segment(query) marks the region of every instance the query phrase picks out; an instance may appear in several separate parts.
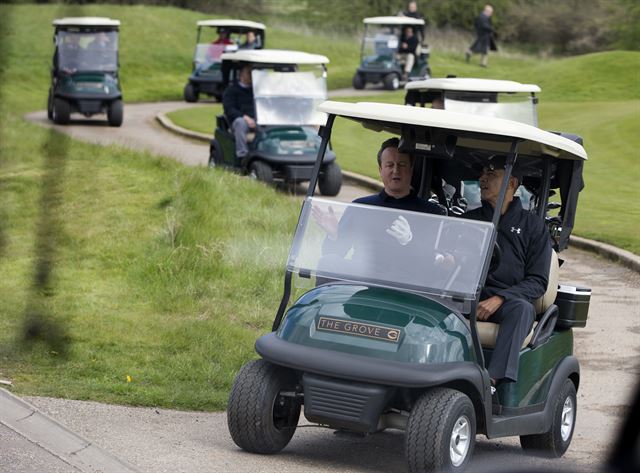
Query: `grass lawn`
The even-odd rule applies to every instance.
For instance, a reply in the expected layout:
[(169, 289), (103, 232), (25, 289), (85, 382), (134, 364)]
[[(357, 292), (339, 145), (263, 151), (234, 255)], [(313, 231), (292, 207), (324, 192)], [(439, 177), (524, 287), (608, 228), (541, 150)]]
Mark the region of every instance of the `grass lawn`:
[[(0, 144), (0, 378), (12, 380), (17, 394), (45, 395), (128, 404), (193, 409), (223, 409), (235, 371), (252, 356), (255, 337), (269, 330), (281, 294), (284, 263), (300, 204), (263, 185), (227, 173), (201, 168), (186, 168), (170, 160), (116, 147), (101, 147), (82, 143), (23, 121), (23, 113), (45, 108), (52, 50), (52, 18), (81, 15), (110, 16), (122, 20), (121, 69), (125, 102), (179, 99), (190, 68), (196, 21), (205, 17), (197, 12), (164, 7), (130, 6), (0, 5), (0, 13), (10, 27), (1, 30)], [(452, 73), (538, 82), (544, 87), (541, 125), (584, 134), (590, 156), (578, 224), (579, 233), (639, 251), (631, 223), (637, 220), (634, 189), (637, 173), (638, 86), (627, 75), (638, 70), (638, 53), (612, 53), (540, 63), (533, 58), (494, 57), (487, 72), (464, 62), (460, 54), (433, 54), (432, 68), (437, 75)], [(346, 38), (312, 37), (271, 28), (266, 39), (270, 47), (288, 47), (326, 54), (330, 59), (330, 88), (348, 86), (357, 61), (358, 43)], [(336, 135), (334, 143), (341, 163), (348, 169), (375, 176), (373, 157), (380, 140), (363, 143), (358, 125), (346, 122)], [(58, 344), (25, 343), (23, 326), (29, 316), (57, 336)], [(179, 123), (211, 133), (216, 110), (214, 106), (201, 109), (202, 116), (172, 116)], [(401, 92), (383, 95), (382, 100), (401, 103)], [(595, 102), (602, 90), (608, 90), (606, 103)], [(557, 84), (553, 77), (564, 77), (568, 84)]]

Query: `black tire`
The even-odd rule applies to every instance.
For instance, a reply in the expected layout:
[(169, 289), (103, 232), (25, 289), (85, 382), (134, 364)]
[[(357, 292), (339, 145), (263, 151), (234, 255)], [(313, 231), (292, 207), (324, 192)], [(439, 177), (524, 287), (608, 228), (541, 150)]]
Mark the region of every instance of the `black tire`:
[(266, 183), (273, 183), (273, 173), (272, 169), (270, 165), (262, 161), (257, 160), (252, 162), (249, 168), (249, 173), (248, 173), (250, 177)]
[(53, 121), (57, 124), (64, 125), (68, 124), (70, 120), (71, 108), (69, 102), (63, 99), (58, 98), (54, 98), (53, 103)]
[(263, 454), (271, 454), (279, 452), (288, 444), (296, 429), (300, 413), (300, 403), (295, 398), (280, 396), (281, 391), (295, 391), (296, 378), (290, 370), (271, 364), (263, 360), (255, 360), (245, 364), (236, 377), (230, 393), (227, 410), (228, 429), (234, 442), (245, 451)]
[(223, 158), (220, 146), (216, 139), (211, 141), (210, 148), (210, 153), (208, 165), (212, 168), (218, 167), (223, 164)]
[(53, 93), (51, 87), (49, 90), (47, 104), (47, 117), (49, 120), (53, 120), (54, 116), (53, 107)]
[(577, 411), (577, 402), (575, 385), (570, 379), (566, 379), (555, 402), (552, 425), (550, 430), (544, 434), (526, 435), (520, 436), (520, 441), (521, 445), (524, 450), (537, 455), (552, 458), (557, 458), (562, 456), (566, 451), (570, 445), (575, 428), (575, 424)]
[(329, 196), (336, 196), (340, 191), (342, 183), (342, 175), (340, 166), (335, 161), (325, 166), (319, 178), (318, 184), (320, 192), (324, 195)]
[(110, 126), (114, 127), (118, 127), (122, 125), (123, 121), (123, 101), (118, 99), (114, 101), (110, 104), (108, 109), (107, 114), (108, 121)]
[(184, 88), (184, 94), (183, 92), (184, 100), (187, 102), (192, 103), (197, 102), (199, 97), (199, 93), (192, 83), (187, 83)]
[(354, 89), (361, 90), (365, 88), (366, 82), (364, 78), (361, 74), (357, 73), (355, 73), (352, 80), (352, 85)]
[(385, 75), (383, 79), (384, 88), (387, 90), (396, 90), (399, 88), (400, 84), (400, 79), (397, 74), (393, 73), (388, 73), (390, 74)]
[(411, 411), (408, 421), (405, 436), (405, 453), (410, 473), (445, 472), (460, 472), (465, 469), (472, 456), (475, 443), (476, 427), (476, 420), (474, 407), (469, 397), (458, 391), (446, 388), (434, 388), (423, 394), (418, 400)]

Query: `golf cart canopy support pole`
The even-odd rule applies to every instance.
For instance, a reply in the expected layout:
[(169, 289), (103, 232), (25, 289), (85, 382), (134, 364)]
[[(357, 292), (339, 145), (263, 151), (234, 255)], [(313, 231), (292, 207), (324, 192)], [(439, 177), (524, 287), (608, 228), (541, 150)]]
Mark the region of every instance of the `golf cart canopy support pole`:
[(283, 296), (274, 321), (272, 327), (272, 331), (276, 331), (279, 327), (291, 294), (291, 287), (292, 273), (287, 268), (285, 275)]
[(331, 135), (331, 131), (336, 115), (332, 114), (329, 114), (325, 126), (321, 128), (320, 133), (322, 140), (314, 166), (308, 188), (307, 197), (312, 197), (314, 193), (317, 183), (321, 164), (324, 158), (325, 152)]
[(517, 158), (517, 149), (519, 141), (517, 139), (512, 142), (510, 150), (505, 163), (505, 170), (497, 203), (493, 215), (492, 222), (497, 230), (499, 220), (502, 214), (502, 208), (505, 198), (509, 180), (515, 163)]
[(538, 197), (538, 216), (544, 221), (547, 211), (547, 207), (549, 196), (550, 187), (551, 169), (551, 160), (545, 160), (543, 165), (542, 186), (540, 193)]

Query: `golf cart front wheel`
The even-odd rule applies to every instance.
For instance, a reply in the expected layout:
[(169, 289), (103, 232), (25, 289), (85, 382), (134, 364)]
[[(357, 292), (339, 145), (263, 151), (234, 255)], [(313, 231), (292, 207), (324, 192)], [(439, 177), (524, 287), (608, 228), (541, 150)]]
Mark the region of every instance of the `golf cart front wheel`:
[(399, 88), (400, 84), (400, 80), (397, 74), (392, 73), (385, 75), (383, 81), (385, 90), (396, 90)]
[(318, 184), (320, 192), (324, 195), (329, 196), (336, 196), (340, 191), (342, 183), (342, 175), (340, 166), (335, 161), (325, 166), (319, 178)]
[(227, 414), (228, 428), (234, 442), (245, 451), (263, 454), (271, 454), (279, 452), (288, 444), (296, 429), (300, 413), (300, 403), (292, 394), (296, 388), (296, 378), (293, 372), (263, 360), (254, 360), (242, 367), (235, 380), (229, 397)]
[(273, 172), (270, 165), (262, 161), (253, 161), (249, 168), (249, 176), (254, 179), (267, 183), (271, 183), (273, 180)]
[(123, 104), (122, 100), (115, 100), (109, 106), (107, 114), (109, 125), (113, 127), (118, 127), (122, 125), (123, 121)]
[(577, 407), (575, 386), (570, 379), (566, 379), (558, 396), (555, 401), (552, 424), (549, 431), (542, 434), (528, 435), (520, 436), (521, 445), (523, 449), (532, 453), (543, 456), (553, 458), (561, 457), (567, 450), (571, 441), (575, 426)]
[(472, 456), (475, 443), (476, 427), (476, 420), (474, 407), (469, 397), (458, 391), (447, 388), (436, 388), (430, 390), (422, 395), (415, 404), (410, 414), (405, 435), (405, 452), (410, 473), (441, 472), (459, 472), (464, 471)]
[(65, 125), (69, 123), (70, 119), (71, 108), (69, 102), (63, 99), (55, 98), (53, 101), (53, 121), (57, 124)]
[(353, 76), (352, 83), (352, 85), (354, 89), (361, 90), (365, 88), (366, 82), (364, 78), (361, 74), (357, 73)]
[(190, 103), (197, 102), (198, 100), (199, 94), (198, 92), (192, 83), (187, 83), (184, 89), (184, 93), (183, 93), (185, 101)]

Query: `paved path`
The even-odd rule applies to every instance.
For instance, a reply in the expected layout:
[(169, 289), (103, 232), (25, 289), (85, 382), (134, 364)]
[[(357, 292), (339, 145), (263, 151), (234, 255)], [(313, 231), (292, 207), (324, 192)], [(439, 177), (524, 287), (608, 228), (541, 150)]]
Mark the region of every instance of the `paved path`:
[[(71, 429), (145, 472), (196, 472), (215, 471), (238, 472), (405, 472), (402, 437), (397, 431), (362, 438), (337, 436), (330, 430), (307, 426), (304, 421), (288, 447), (280, 455), (260, 456), (246, 454), (235, 447), (229, 437), (224, 413), (185, 412), (104, 405), (98, 403), (34, 397), (27, 400)], [(480, 436), (470, 471), (512, 471), (514, 465), (541, 468), (549, 466), (584, 472), (595, 471), (607, 452), (626, 413), (632, 391), (640, 373), (640, 275), (592, 254), (571, 248), (561, 255), (567, 260), (561, 269), (561, 281), (591, 287), (593, 294), (587, 328), (575, 330), (575, 352), (581, 363), (582, 377), (578, 398), (578, 417), (574, 439), (565, 457), (555, 461), (536, 459), (523, 455), (516, 439), (487, 440)], [(184, 140), (161, 129), (154, 121), (155, 114), (183, 107), (185, 103), (127, 105), (125, 125), (120, 129), (97, 125), (78, 124), (57, 128), (77, 138), (102, 144), (120, 144), (172, 157), (186, 164), (205, 164), (207, 154), (202, 152), (204, 145)], [(0, 471), (76, 471), (61, 469), (42, 470), (38, 466), (43, 459), (34, 459), (33, 469), (12, 468), (10, 462), (20, 457), (27, 462), (33, 446), (26, 445), (24, 440), (5, 441), (10, 432), (0, 429)], [(50, 126), (42, 113), (33, 113), (28, 119)], [(351, 192), (360, 192), (356, 187), (339, 197), (351, 201)], [(496, 469), (496, 465), (504, 465), (504, 470)]]

